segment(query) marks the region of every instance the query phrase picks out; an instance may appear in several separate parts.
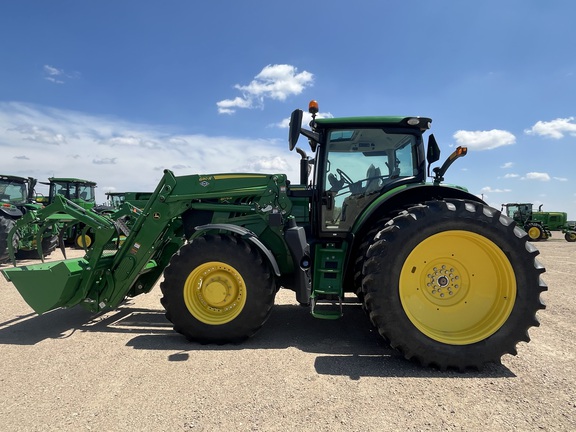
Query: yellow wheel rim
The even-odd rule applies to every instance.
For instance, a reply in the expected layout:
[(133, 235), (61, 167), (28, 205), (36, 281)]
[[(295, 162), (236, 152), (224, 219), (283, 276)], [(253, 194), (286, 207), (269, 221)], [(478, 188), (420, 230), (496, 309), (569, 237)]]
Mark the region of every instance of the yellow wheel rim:
[(220, 262), (207, 262), (194, 269), (189, 275), (184, 286), (184, 301), (191, 314), (203, 323), (211, 325), (220, 325), (230, 322), (238, 316), (245, 306), (247, 293), (245, 283), (241, 275), (233, 266)]
[(490, 240), (476, 233), (454, 230), (436, 234), (419, 243), (408, 256), (401, 270), (399, 293), (403, 309), (412, 323), (425, 335), (439, 342), (455, 345), (463, 345), (475, 343), (485, 339), (496, 332), (507, 320), (513, 308), (516, 296), (516, 280), (513, 268), (502, 250)]
[(91, 246), (92, 240), (89, 235), (79, 235), (76, 239), (76, 241), (77, 247), (82, 248), (88, 248)]
[(537, 227), (530, 227), (528, 231), (528, 233), (529, 237), (533, 240), (536, 240), (540, 238), (541, 233), (539, 228)]

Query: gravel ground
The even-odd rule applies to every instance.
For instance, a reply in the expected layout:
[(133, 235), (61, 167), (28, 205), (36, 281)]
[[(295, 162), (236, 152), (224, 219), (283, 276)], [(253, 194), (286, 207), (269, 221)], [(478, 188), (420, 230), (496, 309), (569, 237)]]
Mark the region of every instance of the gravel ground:
[[(131, 300), (117, 310), (95, 317), (79, 307), (36, 316), (13, 287), (0, 276), (0, 431), (212, 431), (219, 430), (262, 431), (310, 430), (315, 431), (512, 431), (576, 431), (576, 370), (575, 366), (576, 306), (575, 286), (576, 246), (555, 233), (554, 239), (536, 244), (547, 271), (543, 276), (550, 289), (543, 296), (548, 308), (538, 314), (542, 326), (530, 330), (531, 342), (518, 344), (518, 356), (505, 356), (501, 365), (492, 365), (481, 372), (444, 372), (422, 368), (404, 360), (382, 342), (358, 306), (346, 306), (344, 319), (336, 321), (317, 320), (295, 302), (293, 292), (280, 291), (271, 318), (254, 338), (240, 345), (214, 347), (191, 344), (172, 330), (163, 313), (158, 286), (150, 293)], [(54, 253), (52, 259), (61, 259), (60, 251)]]

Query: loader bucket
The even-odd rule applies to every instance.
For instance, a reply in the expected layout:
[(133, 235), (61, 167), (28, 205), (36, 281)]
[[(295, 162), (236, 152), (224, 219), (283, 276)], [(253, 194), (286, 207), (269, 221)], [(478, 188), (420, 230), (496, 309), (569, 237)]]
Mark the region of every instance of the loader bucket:
[(61, 307), (72, 306), (69, 302), (76, 295), (81, 279), (81, 274), (87, 263), (83, 258), (56, 261), (19, 267), (2, 269), (1, 271), (7, 280), (13, 282), (20, 294), (32, 309), (39, 314)]

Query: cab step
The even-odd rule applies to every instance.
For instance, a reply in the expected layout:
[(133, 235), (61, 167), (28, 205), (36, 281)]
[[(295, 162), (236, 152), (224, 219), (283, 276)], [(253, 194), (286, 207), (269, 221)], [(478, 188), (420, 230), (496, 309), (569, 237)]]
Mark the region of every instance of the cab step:
[(343, 315), (343, 309), (342, 307), (343, 301), (342, 297), (333, 295), (327, 295), (329, 296), (311, 297), (311, 313), (313, 317), (321, 319), (340, 319)]

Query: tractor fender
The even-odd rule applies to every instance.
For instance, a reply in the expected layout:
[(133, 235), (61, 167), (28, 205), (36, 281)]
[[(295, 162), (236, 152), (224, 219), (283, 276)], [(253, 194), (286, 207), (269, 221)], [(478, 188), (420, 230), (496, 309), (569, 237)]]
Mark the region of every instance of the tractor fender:
[(16, 207), (11, 205), (9, 206), (0, 205), (0, 215), (5, 215), (14, 218), (19, 218), (23, 216), (23, 212), (19, 209)]
[(376, 218), (402, 210), (408, 206), (431, 200), (444, 199), (448, 198), (455, 199), (464, 199), (486, 204), (485, 202), (475, 195), (462, 188), (445, 185), (439, 186), (431, 184), (419, 184), (417, 185), (403, 185), (386, 192), (374, 200), (357, 220), (354, 225), (353, 232), (356, 233), (365, 228), (367, 223)]
[(228, 231), (239, 235), (244, 239), (248, 240), (260, 249), (260, 250), (268, 260), (273, 269), (277, 277), (281, 275), (277, 261), (270, 250), (260, 241), (255, 233), (244, 227), (232, 224), (205, 224), (207, 225), (196, 226), (194, 234), (189, 238), (191, 240), (202, 235), (208, 231), (215, 230)]

